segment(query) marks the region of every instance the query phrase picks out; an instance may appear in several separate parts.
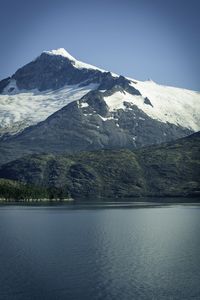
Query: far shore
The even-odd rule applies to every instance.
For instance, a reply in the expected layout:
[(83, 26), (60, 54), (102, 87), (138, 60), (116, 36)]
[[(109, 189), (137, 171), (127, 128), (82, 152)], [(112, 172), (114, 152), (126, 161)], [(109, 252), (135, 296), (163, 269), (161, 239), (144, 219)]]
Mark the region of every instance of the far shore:
[(35, 203), (44, 202), (49, 203), (53, 203), (70, 202), (75, 200), (72, 198), (65, 198), (61, 199), (57, 198), (51, 199), (47, 198), (33, 199), (34, 198), (28, 199), (21, 199), (15, 200), (17, 199), (12, 199), (0, 198), (0, 203)]
[(57, 198), (49, 199), (50, 198), (45, 198), (33, 199), (35, 198), (27, 199), (12, 199), (0, 198), (0, 205), (18, 205), (22, 204), (27, 205), (31, 204), (35, 205), (44, 204), (48, 205), (55, 204), (63, 204), (72, 203), (83, 206), (91, 206), (95, 205), (95, 207), (101, 207), (105, 205), (107, 207), (115, 207), (113, 206), (120, 207), (128, 208), (135, 207), (152, 207), (180, 205), (200, 205), (200, 201), (195, 201), (195, 198), (185, 197), (160, 197), (160, 199), (157, 197), (143, 197), (141, 198), (131, 198), (133, 199), (127, 198), (116, 199), (110, 198), (88, 199), (84, 198), (84, 199), (65, 198), (61, 199)]

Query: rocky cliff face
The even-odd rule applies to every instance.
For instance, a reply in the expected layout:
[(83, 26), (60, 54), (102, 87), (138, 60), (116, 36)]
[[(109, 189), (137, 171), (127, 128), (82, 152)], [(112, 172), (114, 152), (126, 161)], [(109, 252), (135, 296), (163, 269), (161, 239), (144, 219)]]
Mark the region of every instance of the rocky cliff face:
[(74, 85), (82, 83), (86, 84), (90, 83), (99, 82), (103, 73), (98, 70), (79, 69), (74, 67), (73, 62), (66, 58), (61, 56), (55, 55), (50, 56), (50, 55), (46, 53), (42, 53), (38, 58), (20, 69), (12, 76), (12, 79), (16, 80), (17, 86), (20, 89), (30, 90), (34, 89), (38, 89), (39, 91), (43, 91), (51, 89), (55, 90), (60, 88), (66, 85)]

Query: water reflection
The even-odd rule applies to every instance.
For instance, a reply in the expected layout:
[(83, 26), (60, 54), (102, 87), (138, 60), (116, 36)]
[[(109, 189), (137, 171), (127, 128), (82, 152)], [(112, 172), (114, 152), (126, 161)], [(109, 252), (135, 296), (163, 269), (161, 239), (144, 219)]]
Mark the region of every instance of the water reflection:
[(131, 209), (129, 204), (129, 209), (117, 208), (105, 209), (105, 205), (96, 207), (78, 206), (74, 209), (62, 206), (50, 207), (4, 206), (0, 208), (0, 236), (1, 240), (0, 249), (0, 273), (0, 299), (77, 299), (131, 299), (199, 299), (200, 295), (199, 279), (200, 275), (200, 262), (199, 258), (200, 244), (199, 234), (200, 230), (200, 211), (199, 206), (159, 206), (148, 208), (144, 205), (140, 208), (137, 204), (138, 209)]

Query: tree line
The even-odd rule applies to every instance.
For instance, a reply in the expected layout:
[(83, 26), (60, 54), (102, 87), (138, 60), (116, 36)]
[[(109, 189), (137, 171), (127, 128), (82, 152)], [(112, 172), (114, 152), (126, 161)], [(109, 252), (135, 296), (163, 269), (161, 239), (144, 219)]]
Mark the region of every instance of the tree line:
[(16, 182), (14, 182), (6, 180), (1, 180), (0, 183), (0, 198), (6, 201), (12, 200), (19, 201), (44, 200), (55, 201), (53, 200), (61, 201), (65, 199), (70, 198), (70, 195), (66, 188), (48, 187), (48, 188), (32, 186), (33, 185), (28, 185)]

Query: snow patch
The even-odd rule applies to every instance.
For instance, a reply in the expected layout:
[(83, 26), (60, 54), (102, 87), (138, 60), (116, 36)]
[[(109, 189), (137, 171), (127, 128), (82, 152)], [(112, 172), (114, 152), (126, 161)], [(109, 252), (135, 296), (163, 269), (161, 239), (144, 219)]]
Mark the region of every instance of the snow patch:
[(99, 117), (104, 121), (111, 120), (115, 118), (111, 116), (112, 117), (102, 117), (102, 116), (98, 114)]
[(130, 94), (129, 94), (125, 92), (117, 91), (119, 92), (116, 92), (110, 96), (104, 97), (104, 99), (109, 108), (110, 111), (114, 111), (120, 109), (125, 109), (124, 102), (125, 101), (129, 102)]
[(80, 106), (81, 108), (85, 108), (89, 106), (88, 103), (85, 102), (83, 103), (84, 102), (80, 103)]

